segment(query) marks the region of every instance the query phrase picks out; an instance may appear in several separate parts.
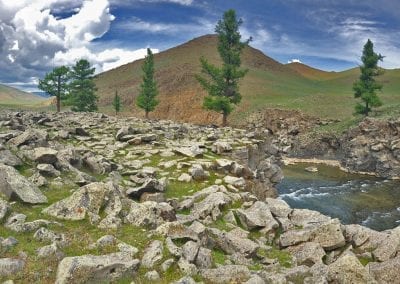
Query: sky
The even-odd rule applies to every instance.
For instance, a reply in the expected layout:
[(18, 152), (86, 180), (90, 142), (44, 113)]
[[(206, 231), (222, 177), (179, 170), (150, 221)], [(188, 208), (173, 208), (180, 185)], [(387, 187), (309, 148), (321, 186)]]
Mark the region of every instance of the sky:
[(27, 91), (37, 91), (38, 80), (55, 67), (62, 65), (72, 65), (81, 58), (88, 59), (96, 68), (97, 74), (144, 57), (146, 53), (146, 48), (151, 48), (156, 53), (183, 43), (201, 35), (214, 33), (215, 25), (225, 11), (232, 8), (243, 21), (240, 31), (244, 40), (253, 37), (251, 45), (282, 63), (299, 62), (328, 71), (340, 71), (359, 65), (362, 48), (369, 37), (375, 43), (375, 51), (385, 56), (381, 66), (388, 68), (400, 68), (400, 0), (214, 0), (16, 0), (0, 0), (0, 82)]

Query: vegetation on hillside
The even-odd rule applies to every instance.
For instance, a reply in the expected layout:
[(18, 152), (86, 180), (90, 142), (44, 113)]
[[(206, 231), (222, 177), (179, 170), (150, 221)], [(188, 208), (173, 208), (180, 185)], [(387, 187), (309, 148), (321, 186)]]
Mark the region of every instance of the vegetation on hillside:
[(382, 69), (378, 67), (378, 62), (383, 60), (383, 56), (374, 52), (373, 44), (371, 40), (368, 39), (367, 43), (364, 46), (363, 50), (363, 54), (361, 58), (363, 64), (360, 67), (361, 74), (359, 80), (355, 82), (353, 87), (355, 98), (360, 98), (363, 103), (357, 103), (355, 109), (357, 114), (364, 114), (366, 117), (372, 109), (372, 107), (377, 107), (382, 106), (382, 101), (377, 95), (377, 91), (381, 91), (383, 86), (382, 84), (378, 82), (373, 78), (382, 74)]
[(121, 107), (121, 100), (119, 94), (118, 96), (118, 92), (116, 89), (114, 99), (112, 103), (113, 107), (115, 111), (115, 115), (118, 115), (119, 111), (120, 113)]
[(142, 67), (143, 75), (143, 81), (140, 87), (140, 92), (136, 100), (136, 105), (145, 111), (145, 116), (148, 120), (148, 114), (155, 109), (159, 102), (156, 98), (158, 94), (157, 84), (154, 78), (154, 57), (152, 52), (149, 47), (147, 50), (147, 55), (145, 59)]
[(215, 30), (218, 35), (218, 51), (223, 63), (221, 69), (208, 62), (203, 56), (200, 60), (202, 68), (202, 73), (207, 76), (197, 76), (198, 81), (208, 94), (204, 99), (203, 106), (207, 109), (222, 113), (222, 125), (227, 126), (227, 116), (233, 111), (233, 105), (238, 104), (241, 100), (241, 96), (239, 92), (239, 79), (244, 77), (248, 70), (244, 69), (240, 69), (241, 63), (241, 54), (245, 46), (247, 46), (249, 41), (245, 42), (241, 42), (241, 36), (239, 30), (242, 20), (236, 18), (236, 12), (233, 10), (228, 10), (223, 14), (223, 19), (218, 22)]
[(68, 93), (69, 87), (70, 73), (70, 69), (65, 66), (61, 66), (55, 68), (50, 72), (46, 74), (44, 79), (39, 81), (38, 88), (51, 96), (55, 96), (56, 100), (57, 112), (60, 112), (61, 108), (61, 99), (66, 97)]

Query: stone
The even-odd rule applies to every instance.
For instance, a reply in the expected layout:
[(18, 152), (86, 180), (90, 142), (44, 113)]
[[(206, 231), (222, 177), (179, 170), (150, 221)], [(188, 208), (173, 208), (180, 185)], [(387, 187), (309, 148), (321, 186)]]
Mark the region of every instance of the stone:
[(174, 243), (171, 238), (167, 237), (165, 242), (167, 250), (168, 250), (170, 254), (177, 257), (181, 257), (182, 253), (182, 249), (174, 244)]
[(198, 251), (197, 256), (195, 262), (196, 266), (200, 269), (207, 269), (212, 267), (213, 263), (212, 251), (209, 249), (202, 247), (200, 247)]
[(25, 261), (19, 259), (9, 258), (0, 258), (0, 276), (11, 276), (16, 274), (20, 272), (24, 269), (25, 265)]
[(71, 220), (82, 220), (86, 218), (90, 214), (98, 215), (101, 208), (104, 204), (105, 197), (109, 189), (107, 185), (99, 182), (95, 182), (84, 186), (77, 190), (71, 196), (57, 202), (46, 208), (42, 212), (44, 213), (60, 219)]
[(0, 199), (0, 223), (2, 222), (11, 210), (11, 209), (10, 205), (6, 201), (1, 198)]
[(4, 225), (7, 228), (11, 230), (19, 233), (24, 232), (31, 232), (36, 230), (42, 226), (46, 226), (50, 224), (51, 224), (51, 222), (46, 220), (41, 220), (43, 219), (33, 221), (31, 222), (25, 222), (26, 218), (27, 218), (26, 215), (22, 214), (16, 214), (9, 217)]
[(151, 282), (155, 282), (159, 280), (160, 280), (160, 276), (157, 271), (154, 270), (152, 271), (147, 272), (144, 276), (145, 279)]
[(141, 262), (141, 266), (145, 267), (146, 268), (153, 268), (157, 262), (158, 262), (162, 259), (163, 255), (163, 245), (161, 241), (155, 240), (154, 239), (144, 251), (144, 253)]
[(23, 176), (19, 174), (17, 170), (12, 167), (6, 165), (0, 164), (0, 192), (9, 200), (18, 197), (22, 201), (26, 203), (34, 204), (47, 203), (48, 201), (46, 197), (42, 193), (37, 186), (30, 182)]
[(319, 243), (307, 242), (297, 246), (293, 246), (288, 248), (287, 251), (291, 253), (296, 259), (297, 261), (297, 265), (305, 265), (310, 267), (318, 263), (322, 263), (322, 259), (325, 255), (325, 252)]
[(272, 198), (267, 198), (266, 197), (265, 202), (267, 205), (273, 216), (283, 218), (287, 218), (292, 211), (292, 210), (289, 206), (284, 200)]
[(197, 283), (192, 277), (186, 276), (180, 279), (175, 282), (172, 283), (174, 284), (195, 284)]
[(8, 143), (13, 146), (18, 147), (25, 145), (27, 145), (32, 146), (30, 145), (39, 146), (46, 146), (47, 144), (48, 135), (45, 130), (33, 129), (27, 129), (26, 131), (16, 137), (9, 140)]
[(189, 241), (182, 246), (182, 255), (188, 262), (193, 263), (196, 258), (200, 247), (198, 243), (197, 242)]
[(309, 166), (311, 167), (307, 167), (306, 166), (305, 171), (313, 173), (318, 172), (318, 168), (313, 166)]
[(80, 127), (76, 127), (74, 132), (75, 132), (76, 135), (86, 137), (90, 136), (89, 132), (87, 132), (84, 128)]
[(389, 233), (386, 238), (372, 253), (373, 257), (378, 261), (382, 262), (388, 260), (396, 255), (396, 254), (400, 248), (400, 227), (398, 227), (390, 231), (390, 235)]
[(182, 274), (190, 276), (193, 276), (197, 274), (198, 272), (198, 271), (197, 267), (193, 264), (188, 262), (185, 258), (181, 257), (177, 263), (178, 267), (182, 273)]
[(37, 250), (37, 254), (38, 258), (44, 259), (51, 258), (49, 259), (54, 259), (59, 261), (64, 258), (64, 253), (59, 249), (57, 244), (55, 243), (53, 243), (53, 244), (42, 247)]
[(139, 187), (135, 188), (128, 189), (126, 192), (127, 195), (132, 198), (140, 198), (141, 195), (146, 192), (147, 193), (151, 193), (164, 192), (166, 189), (166, 185), (165, 183), (153, 178), (149, 178), (147, 179), (146, 179), (143, 185)]
[(44, 227), (41, 227), (34, 233), (33, 238), (38, 241), (40, 242), (57, 243), (64, 244), (66, 241), (65, 235), (64, 234), (56, 233)]
[(222, 214), (220, 210), (221, 209), (226, 205), (231, 203), (231, 199), (225, 194), (221, 192), (215, 192), (217, 193), (212, 193), (209, 195), (202, 201), (194, 204), (192, 212), (192, 215), (196, 217), (197, 218), (203, 219), (210, 215), (212, 216), (213, 220), (216, 220)]
[(235, 177), (231, 176), (227, 175), (229, 176), (225, 176), (223, 180), (225, 183), (236, 187), (243, 188), (246, 186), (246, 182), (243, 177)]
[(20, 166), (23, 164), (21, 160), (21, 159), (16, 156), (10, 151), (6, 149), (2, 150), (0, 150), (0, 165), (1, 163), (13, 167)]
[(17, 239), (11, 236), (9, 237), (8, 237), (0, 242), (0, 249), (1, 247), (6, 248), (8, 249), (13, 247), (19, 243)]
[(251, 278), (250, 270), (246, 266), (236, 265), (228, 265), (224, 266), (221, 266), (217, 268), (211, 269), (205, 269), (201, 271), (201, 275), (207, 283), (219, 283), (223, 284), (236, 283), (243, 283)]
[(165, 272), (175, 263), (175, 260), (171, 258), (166, 260), (162, 263), (161, 268), (164, 273)]
[(378, 262), (370, 262), (367, 266), (366, 268), (370, 273), (376, 280), (379, 283), (400, 283), (399, 275), (400, 267), (400, 256), (396, 257), (380, 263)]
[(171, 222), (176, 221), (176, 217), (174, 209), (167, 203), (159, 203), (151, 201), (145, 201), (147, 202), (140, 203), (132, 202), (129, 213), (126, 217), (126, 221), (134, 225), (139, 226), (146, 226), (154, 229), (165, 222)]
[(183, 147), (175, 148), (174, 151), (175, 152), (184, 156), (194, 158), (202, 156), (204, 151), (197, 145), (196, 144), (188, 147)]
[(208, 178), (208, 174), (204, 171), (203, 167), (199, 164), (194, 164), (188, 171), (191, 176), (194, 180), (199, 181), (204, 180)]
[(192, 181), (192, 177), (188, 174), (187, 173), (183, 173), (178, 177), (178, 181), (183, 182), (190, 182)]
[(213, 144), (211, 149), (214, 153), (221, 154), (225, 152), (229, 152), (232, 151), (232, 145), (231, 147), (230, 143), (222, 141), (218, 141)]
[(329, 282), (338, 283), (350, 283), (355, 284), (360, 283), (358, 284), (371, 283), (377, 283), (369, 274), (365, 268), (353, 254), (345, 254), (333, 263), (328, 266), (328, 278)]
[(58, 151), (55, 150), (51, 148), (42, 147), (38, 147), (33, 150), (33, 152), (32, 156), (34, 161), (38, 163), (47, 164), (55, 164), (57, 161), (57, 157)]
[(122, 278), (133, 278), (136, 274), (140, 262), (136, 259), (132, 259), (129, 255), (122, 253), (112, 253), (112, 254), (96, 256), (92, 255), (87, 255), (72, 257), (65, 257), (60, 263), (59, 262), (55, 284), (84, 283), (115, 282)]
[(53, 177), (60, 176), (60, 171), (56, 170), (54, 166), (51, 164), (38, 164), (36, 168), (38, 168), (37, 169), (41, 175), (49, 177)]
[(167, 222), (157, 227), (156, 232), (160, 234), (170, 238), (173, 240), (190, 240), (197, 241), (199, 240), (198, 233), (197, 233), (193, 230), (178, 222)]
[(251, 207), (245, 210), (241, 209), (236, 210), (237, 215), (242, 225), (246, 227), (248, 230), (257, 229), (264, 229), (265, 232), (269, 232), (273, 230), (278, 228), (279, 226), (278, 222), (274, 219), (271, 213), (267, 204), (260, 201), (256, 201)]

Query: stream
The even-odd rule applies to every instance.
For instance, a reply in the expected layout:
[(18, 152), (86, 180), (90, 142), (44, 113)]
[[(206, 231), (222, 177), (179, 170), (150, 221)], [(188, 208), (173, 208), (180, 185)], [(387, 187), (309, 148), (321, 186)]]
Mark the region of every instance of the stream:
[[(339, 218), (343, 224), (360, 224), (379, 231), (391, 229), (400, 225), (400, 181), (385, 180), (367, 176), (346, 173), (335, 167), (300, 163), (295, 165), (288, 165), (283, 168), (285, 178), (277, 187), (281, 199), (285, 200), (291, 207), (315, 210), (334, 218)], [(305, 171), (305, 167), (314, 166), (318, 168), (318, 172), (313, 173)]]

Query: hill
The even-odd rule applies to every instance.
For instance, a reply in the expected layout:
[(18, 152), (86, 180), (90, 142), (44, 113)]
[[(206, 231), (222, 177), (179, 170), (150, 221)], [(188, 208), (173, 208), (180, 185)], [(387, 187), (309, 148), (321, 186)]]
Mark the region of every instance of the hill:
[(15, 88), (0, 84), (0, 105), (6, 106), (17, 105), (33, 105), (39, 103), (45, 99), (41, 97), (33, 94), (32, 93), (24, 92)]
[[(257, 49), (249, 47), (244, 50), (242, 59), (243, 67), (249, 70), (240, 87), (243, 99), (240, 105), (231, 116), (231, 122), (238, 123), (250, 114), (268, 107), (295, 109), (323, 118), (346, 118), (351, 117), (355, 103), (352, 92), (352, 85), (358, 76), (358, 69), (356, 68), (341, 72), (327, 72), (309, 67), (302, 64), (282, 64), (267, 56)], [(202, 123), (219, 123), (220, 115), (202, 109), (202, 101), (205, 94), (194, 77), (200, 70), (199, 58), (204, 55), (211, 63), (221, 64), (216, 48), (218, 38), (214, 35), (207, 35), (192, 40), (186, 43), (155, 55), (156, 78), (158, 82), (160, 93), (160, 104), (155, 112), (149, 115), (153, 118), (160, 118)], [(121, 94), (125, 112), (140, 116), (144, 114), (134, 106), (134, 99), (138, 92), (141, 81), (141, 66), (144, 60), (139, 60), (98, 75), (96, 81), (100, 98), (99, 104), (102, 110), (111, 112), (111, 102), (116, 88)], [(386, 106), (397, 104), (400, 95), (397, 91), (400, 86), (400, 70), (388, 70), (381, 79), (385, 82), (385, 86), (382, 98)]]

